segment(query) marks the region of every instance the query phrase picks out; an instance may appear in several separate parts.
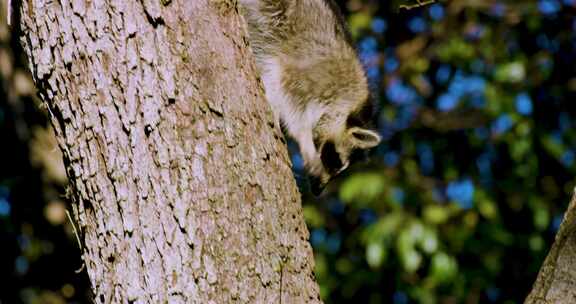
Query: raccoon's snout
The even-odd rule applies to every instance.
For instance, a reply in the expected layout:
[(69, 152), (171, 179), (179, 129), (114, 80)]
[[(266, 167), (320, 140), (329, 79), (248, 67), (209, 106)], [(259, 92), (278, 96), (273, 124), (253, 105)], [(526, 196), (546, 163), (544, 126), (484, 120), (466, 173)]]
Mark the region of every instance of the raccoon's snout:
[(309, 176), (310, 190), (311, 191), (313, 195), (318, 196), (320, 195), (326, 186), (327, 183), (322, 182), (320, 177), (314, 176)]
[(310, 182), (311, 190), (314, 195), (318, 196), (329, 182), (343, 171), (347, 169), (350, 164), (356, 162), (367, 159), (368, 154), (368, 150), (376, 146), (380, 143), (381, 139), (379, 134), (373, 130), (356, 127), (352, 127), (347, 131), (347, 135), (344, 140), (340, 142), (337, 146), (334, 140), (328, 140), (322, 144), (320, 140), (314, 141), (316, 149), (320, 145), (319, 157), (321, 161), (315, 160), (315, 170), (310, 170)]
[(320, 159), (322, 163), (323, 171), (318, 175), (310, 174), (309, 178), (311, 191), (315, 196), (319, 196), (322, 192), (331, 179), (336, 176), (343, 171), (348, 167), (348, 161), (343, 162), (340, 155), (336, 149), (336, 145), (332, 141), (328, 141), (322, 145), (320, 153)]
[(329, 141), (324, 144), (320, 153), (320, 157), (323, 165), (325, 169), (330, 175), (334, 175), (343, 170), (344, 165), (341, 159), (339, 154), (336, 149), (335, 142)]

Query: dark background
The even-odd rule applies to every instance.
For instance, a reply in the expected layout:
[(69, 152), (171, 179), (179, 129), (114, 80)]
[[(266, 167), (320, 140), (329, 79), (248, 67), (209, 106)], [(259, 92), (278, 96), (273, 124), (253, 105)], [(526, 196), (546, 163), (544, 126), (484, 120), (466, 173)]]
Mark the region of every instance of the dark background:
[[(317, 276), (325, 303), (521, 303), (528, 293), (557, 230), (574, 187), (576, 133), (574, 129), (576, 86), (576, 0), (493, 1), (447, 1), (408, 10), (399, 7), (417, 1), (349, 1), (339, 1), (349, 24), (372, 85), (375, 100), (379, 103), (378, 128), (384, 139), (368, 163), (358, 164), (331, 184), (323, 198), (310, 196), (297, 149), (291, 144), (295, 174), (303, 192), (305, 213), (315, 251)], [(90, 297), (86, 272), (74, 273), (81, 268), (80, 249), (65, 211), (70, 208), (65, 198), (65, 174), (43, 108), (37, 98), (16, 35), (11, 35), (5, 23), (5, 2), (1, 1), (0, 28), (0, 303), (87, 303)]]

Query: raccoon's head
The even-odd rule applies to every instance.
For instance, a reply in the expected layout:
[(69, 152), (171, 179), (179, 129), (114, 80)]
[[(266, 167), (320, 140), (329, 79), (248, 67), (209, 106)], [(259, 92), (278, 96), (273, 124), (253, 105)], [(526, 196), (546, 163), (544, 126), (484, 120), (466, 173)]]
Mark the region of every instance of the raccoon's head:
[[(266, 88), (269, 101), (273, 104), (273, 110), (279, 113), (288, 132), (298, 142), (306, 170), (310, 179), (312, 192), (318, 195), (332, 178), (340, 173), (350, 165), (352, 156), (376, 146), (381, 140), (379, 134), (369, 128), (372, 121), (374, 105), (370, 97), (366, 76), (354, 50), (350, 45), (344, 44), (331, 48), (325, 49), (312, 41), (308, 47), (298, 45), (287, 48), (284, 52), (301, 52), (293, 56), (297, 61), (285, 61), (280, 62), (281, 78), (279, 89), (275, 91), (270, 83)], [(280, 98), (275, 98), (273, 92), (281, 92)], [(286, 102), (277, 102), (275, 107), (274, 102), (285, 98)]]
[(380, 143), (381, 139), (380, 135), (374, 130), (370, 128), (372, 120), (372, 104), (367, 102), (357, 110), (349, 113), (325, 113), (317, 123), (313, 131), (313, 140), (318, 156), (314, 161), (309, 164), (308, 173), (309, 171), (311, 191), (316, 195), (319, 195), (331, 179), (339, 174), (343, 171), (354, 161), (360, 156), (364, 156), (368, 149), (375, 147)]

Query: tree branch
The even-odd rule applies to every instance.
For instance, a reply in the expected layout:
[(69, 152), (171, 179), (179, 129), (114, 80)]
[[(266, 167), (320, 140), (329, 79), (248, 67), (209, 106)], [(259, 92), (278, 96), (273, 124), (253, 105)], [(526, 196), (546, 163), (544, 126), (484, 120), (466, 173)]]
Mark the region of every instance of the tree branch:
[(430, 5), (436, 2), (436, 0), (429, 0), (425, 1), (421, 0), (415, 0), (418, 2), (414, 4), (411, 4), (399, 5), (399, 9), (411, 10), (412, 9), (422, 7), (429, 5)]
[(525, 302), (526, 304), (531, 303), (574, 303), (576, 300), (576, 195), (574, 195), (565, 214), (563, 221), (558, 232), (554, 243), (550, 251), (541, 268), (532, 290)]

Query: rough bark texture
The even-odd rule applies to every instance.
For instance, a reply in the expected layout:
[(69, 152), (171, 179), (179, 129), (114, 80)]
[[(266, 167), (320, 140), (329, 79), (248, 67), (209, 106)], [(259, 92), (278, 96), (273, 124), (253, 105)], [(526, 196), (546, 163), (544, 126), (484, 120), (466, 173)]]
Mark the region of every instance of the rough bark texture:
[(530, 294), (524, 303), (536, 303), (541, 304), (562, 303), (571, 304), (576, 303), (576, 193), (572, 199), (556, 237), (555, 241), (550, 251), (541, 268), (536, 281)]
[(235, 1), (229, 0), (23, 0), (20, 9), (23, 45), (30, 60), (30, 68), (48, 109), (65, 161), (73, 195), (75, 211), (85, 246), (83, 256), (97, 303), (319, 303), (319, 291), (313, 277), (313, 259), (299, 199), (281, 132), (274, 123), (257, 78), (246, 41), (244, 21), (239, 17)]

